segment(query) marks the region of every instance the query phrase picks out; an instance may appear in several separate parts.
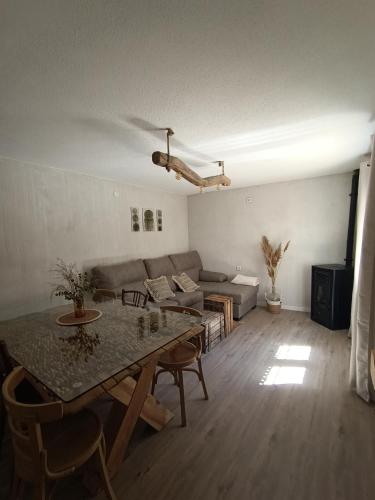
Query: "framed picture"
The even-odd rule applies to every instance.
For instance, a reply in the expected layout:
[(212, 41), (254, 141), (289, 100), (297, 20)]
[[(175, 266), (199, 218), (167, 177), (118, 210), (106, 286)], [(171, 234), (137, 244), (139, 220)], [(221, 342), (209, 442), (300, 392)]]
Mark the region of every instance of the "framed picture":
[(161, 209), (156, 209), (156, 224), (157, 230), (158, 232), (163, 230), (163, 214)]
[(154, 209), (143, 208), (143, 230), (147, 232), (154, 231), (155, 231), (155, 213)]
[(131, 231), (134, 232), (139, 232), (140, 230), (140, 223), (139, 212), (139, 208), (133, 207), (130, 208), (131, 216)]

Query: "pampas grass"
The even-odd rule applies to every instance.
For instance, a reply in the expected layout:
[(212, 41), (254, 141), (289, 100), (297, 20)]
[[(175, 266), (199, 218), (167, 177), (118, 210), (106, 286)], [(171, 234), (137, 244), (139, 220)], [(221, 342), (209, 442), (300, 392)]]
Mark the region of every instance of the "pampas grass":
[(268, 274), (272, 282), (272, 289), (273, 295), (275, 292), (275, 284), (277, 276), (280, 263), (282, 259), (290, 244), (290, 239), (283, 248), (281, 242), (277, 247), (273, 248), (266, 236), (262, 236), (261, 242), (261, 246), (264, 256)]

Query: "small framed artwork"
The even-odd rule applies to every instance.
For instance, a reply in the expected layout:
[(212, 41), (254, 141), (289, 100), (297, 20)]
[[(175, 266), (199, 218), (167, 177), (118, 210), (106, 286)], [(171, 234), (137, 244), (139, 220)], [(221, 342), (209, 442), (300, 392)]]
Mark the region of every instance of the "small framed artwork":
[(130, 208), (131, 216), (131, 231), (134, 232), (138, 232), (141, 230), (140, 229), (139, 208), (133, 207)]
[(158, 232), (163, 230), (163, 214), (161, 209), (156, 209), (156, 224), (157, 230)]
[(154, 209), (145, 209), (144, 207), (143, 212), (143, 230), (147, 232), (154, 231), (155, 231), (155, 216)]

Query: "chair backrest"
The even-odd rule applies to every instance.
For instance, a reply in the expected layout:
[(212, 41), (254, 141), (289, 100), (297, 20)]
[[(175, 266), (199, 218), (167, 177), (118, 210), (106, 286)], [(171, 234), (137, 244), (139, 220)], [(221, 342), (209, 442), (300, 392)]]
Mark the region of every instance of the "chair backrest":
[[(13, 363), (8, 351), (6, 344), (4, 340), (0, 340), (0, 390), (2, 385), (6, 378), (13, 369)], [(2, 394), (0, 392), (0, 448), (3, 441), (5, 425), (6, 415), (5, 406), (3, 400)]]
[(8, 415), (9, 426), (11, 434), (14, 452), (15, 468), (17, 476), (26, 481), (34, 482), (36, 477), (38, 477), (45, 472), (47, 457), (44, 449), (41, 428), (40, 424), (50, 422), (61, 419), (63, 415), (63, 406), (61, 401), (41, 404), (27, 404), (18, 402), (16, 398), (16, 389), (25, 379), (25, 370), (21, 367), (16, 367), (6, 378), (2, 387), (2, 391), (4, 402)]
[(7, 346), (4, 340), (0, 340), (0, 386), (8, 374), (12, 371), (13, 367), (13, 363), (8, 351)]
[(198, 317), (202, 317), (202, 313), (198, 310), (193, 308), (183, 306), (169, 305), (165, 305), (167, 306), (162, 306), (161, 305), (160, 310), (176, 312), (184, 314), (186, 314)]
[(148, 295), (141, 292), (142, 291), (134, 290), (124, 290), (123, 288), (122, 293), (122, 304), (125, 305), (132, 305), (132, 306), (144, 308), (146, 306), (148, 298)]
[(117, 298), (116, 294), (113, 290), (97, 288), (94, 293), (93, 298), (94, 302), (101, 302), (108, 301), (112, 300), (113, 302)]
[[(160, 306), (160, 311), (168, 311), (180, 313), (198, 317), (202, 319), (202, 314), (199, 310), (192, 308), (184, 306), (167, 305), (165, 306)], [(203, 330), (200, 335), (190, 338), (189, 341), (195, 345), (198, 350), (198, 355), (200, 358), (202, 351), (202, 342)]]

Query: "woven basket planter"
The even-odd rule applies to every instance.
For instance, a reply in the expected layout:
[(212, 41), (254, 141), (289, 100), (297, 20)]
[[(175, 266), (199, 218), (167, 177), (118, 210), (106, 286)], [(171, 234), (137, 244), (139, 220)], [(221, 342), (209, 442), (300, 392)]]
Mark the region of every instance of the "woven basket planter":
[(273, 302), (275, 303), (269, 302), (267, 300), (267, 309), (270, 313), (275, 314), (280, 314), (281, 310), (281, 302), (277, 303)]

